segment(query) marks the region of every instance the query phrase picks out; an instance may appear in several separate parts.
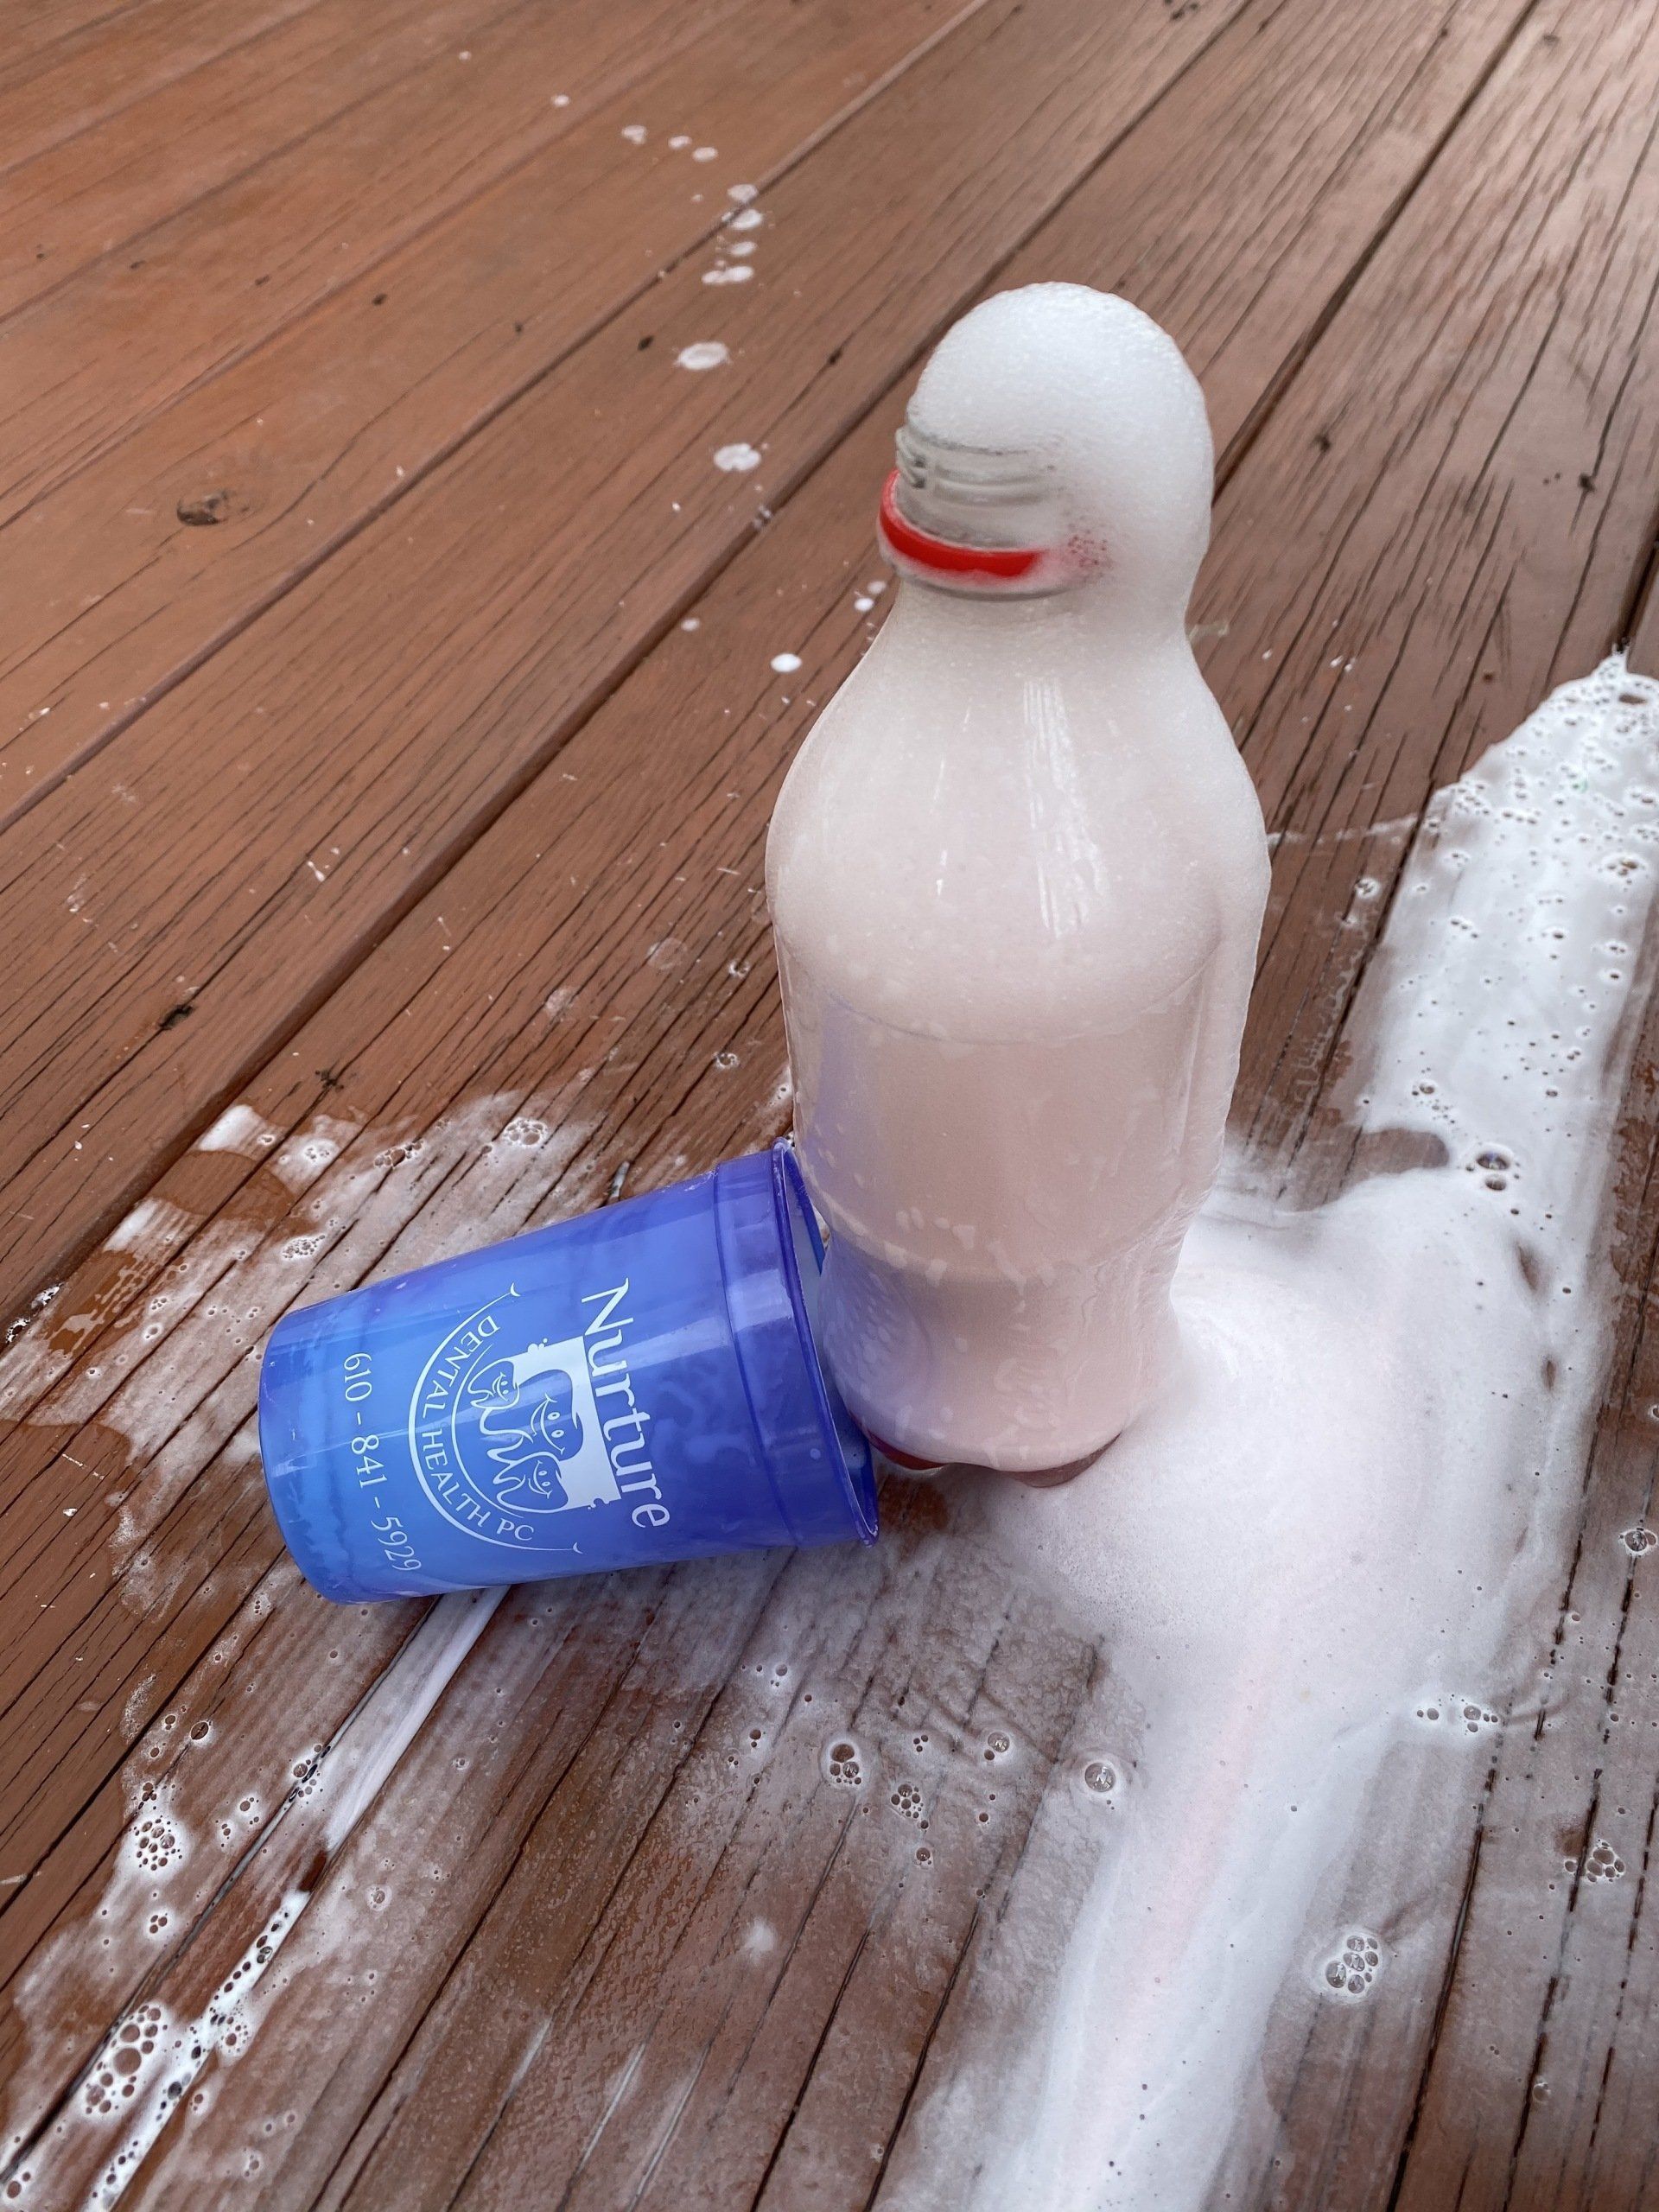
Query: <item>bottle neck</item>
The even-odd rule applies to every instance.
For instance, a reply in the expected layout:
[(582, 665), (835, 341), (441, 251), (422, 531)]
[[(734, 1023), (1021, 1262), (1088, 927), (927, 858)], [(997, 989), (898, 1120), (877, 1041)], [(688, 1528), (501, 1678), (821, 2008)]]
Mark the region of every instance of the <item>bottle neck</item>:
[(1123, 592), (1109, 574), (1040, 594), (964, 589), (914, 574), (900, 575), (887, 627), (927, 641), (931, 648), (974, 659), (988, 654), (1061, 652), (1068, 655), (1104, 652), (1135, 658), (1178, 647), (1185, 653), (1185, 610), (1154, 609)]

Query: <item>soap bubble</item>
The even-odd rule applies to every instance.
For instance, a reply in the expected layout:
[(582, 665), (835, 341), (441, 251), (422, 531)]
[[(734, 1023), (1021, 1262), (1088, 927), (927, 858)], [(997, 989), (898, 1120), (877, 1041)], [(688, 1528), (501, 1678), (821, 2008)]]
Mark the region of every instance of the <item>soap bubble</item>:
[(1354, 1928), (1344, 1931), (1319, 1965), (1314, 1981), (1322, 1994), (1343, 2002), (1357, 2002), (1370, 1994), (1383, 1968), (1385, 1955), (1380, 1937), (1364, 1928)]
[(1108, 1803), (1115, 1802), (1121, 1788), (1121, 1775), (1117, 1762), (1108, 1758), (1093, 1756), (1084, 1764), (1077, 1775), (1077, 1781), (1083, 1793), (1091, 1802)]
[(1599, 1837), (1586, 1857), (1583, 1867), (1584, 1879), (1590, 1883), (1608, 1883), (1622, 1878), (1627, 1871), (1625, 1862), (1605, 1837)]
[(823, 1757), (823, 1770), (829, 1782), (842, 1786), (858, 1788), (862, 1786), (868, 1764), (859, 1745), (850, 1736), (842, 1733), (833, 1737), (827, 1745)]

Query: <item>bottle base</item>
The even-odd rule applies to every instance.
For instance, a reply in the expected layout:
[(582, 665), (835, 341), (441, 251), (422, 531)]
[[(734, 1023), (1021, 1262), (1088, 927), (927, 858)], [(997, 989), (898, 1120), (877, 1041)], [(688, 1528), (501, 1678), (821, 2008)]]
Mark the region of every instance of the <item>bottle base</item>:
[(889, 1444), (870, 1432), (867, 1432), (871, 1445), (887, 1461), (904, 1472), (931, 1475), (942, 1471), (946, 1463), (916, 1457)]
[(1090, 1467), (1117, 1440), (1115, 1436), (1098, 1450), (1051, 1468), (1033, 1471), (1011, 1470), (988, 1470), (1011, 1480), (1035, 1488), (1058, 1487), (1071, 1482)]
[(992, 1474), (1035, 1488), (1059, 1487), (1073, 1480), (1087, 1470), (1117, 1440), (1116, 1435), (1095, 1451), (1050, 1468), (1036, 1470), (1014, 1470), (994, 1468), (967, 1461), (939, 1462), (921, 1459), (892, 1446), (872, 1433), (869, 1440), (874, 1449), (891, 1465), (906, 1473), (930, 1476), (948, 1471)]

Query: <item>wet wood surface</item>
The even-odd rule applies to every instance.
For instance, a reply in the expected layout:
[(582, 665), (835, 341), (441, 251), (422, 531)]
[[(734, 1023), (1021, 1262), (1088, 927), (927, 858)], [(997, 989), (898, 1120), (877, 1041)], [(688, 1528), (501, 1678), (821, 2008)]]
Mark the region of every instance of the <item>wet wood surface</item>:
[[(765, 821), (794, 746), (881, 615), (873, 503), (918, 358), (982, 290), (1055, 276), (1122, 289), (1173, 330), (1206, 385), (1222, 467), (1196, 634), (1280, 840), (1236, 1124), (1302, 1191), (1336, 1188), (1351, 1158), (1336, 1099), (1352, 1000), (1427, 797), (1620, 639), (1659, 667), (1649, 590), (1659, 351), (1652, 324), (1659, 8), (1642, 0), (1439, 0), (1362, 11), (1317, 0), (736, 0), (101, 7), (59, 0), (5, 57), (0, 410), (0, 1303), (16, 1323), (0, 1370), (0, 2187), (29, 2205), (854, 2207), (906, 2198), (963, 2056), (1020, 2031), (1090, 1872), (1086, 1846), (1033, 1907), (1028, 1867), (1110, 1713), (1111, 1655), (1015, 1603), (925, 1492), (895, 1491), (876, 1552), (761, 1558), (436, 1605), (331, 1609), (298, 1582), (265, 1510), (251, 1419), (260, 1342), (288, 1306), (699, 1168), (788, 1126), (788, 1078), (760, 886)], [(1617, 1541), (1651, 1506), (1654, 1051), (1644, 1035), (1626, 1119), (1613, 1247), (1624, 1290), (1613, 1384), (1537, 1659), (1571, 1653), (1547, 1717), (1505, 1730), (1467, 1809), (1414, 1879), (1436, 1971), (1326, 2018), (1273, 2090), (1278, 2133), (1234, 2145), (1226, 2202), (1298, 2208), (1659, 2205), (1651, 2150), (1655, 1609), (1650, 1567)], [(1630, 1878), (1557, 1885), (1513, 1933), (1542, 1834), (1556, 1865), (1612, 1834)], [(195, 2024), (176, 2095), (157, 2109), (158, 2068), (181, 2023)], [(851, 1790), (820, 1756), (845, 1736), (869, 1770)], [(718, 339), (730, 361), (693, 374), (677, 351)]]

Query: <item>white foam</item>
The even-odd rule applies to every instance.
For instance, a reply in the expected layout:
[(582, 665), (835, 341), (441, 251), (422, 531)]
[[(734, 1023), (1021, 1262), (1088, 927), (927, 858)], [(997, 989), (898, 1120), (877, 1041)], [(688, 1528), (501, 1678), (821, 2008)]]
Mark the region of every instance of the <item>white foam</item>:
[(289, 1191), (296, 1192), (306, 1190), (358, 1135), (358, 1125), (331, 1116), (317, 1115), (270, 1159), (271, 1169)]
[(367, 1745), (358, 1751), (327, 1817), (323, 1839), (331, 1853), (353, 1833), (496, 1611), (505, 1592), (499, 1589), (448, 1594), (437, 1600), (375, 1691), (373, 1705), (385, 1707), (386, 1720), (369, 1734)]
[(228, 1107), (197, 1141), (196, 1149), (202, 1152), (226, 1152), (257, 1160), (278, 1140), (279, 1133), (248, 1104), (239, 1103)]
[[(249, 2002), (308, 1901), (308, 1892), (296, 1891), (288, 1895), (219, 1987), (207, 2008), (195, 2019), (175, 2022), (159, 2005), (143, 2005), (118, 2024), (93, 2063), (83, 2094), (87, 2118), (99, 2117), (116, 2108), (109, 2100), (140, 2089), (145, 2092), (130, 2126), (99, 2175), (86, 2201), (86, 2212), (109, 2212), (121, 2199), (149, 2153), (211, 2060), (232, 2061), (247, 2047), (255, 2029)], [(142, 2053), (138, 2069), (124, 2075), (120, 2066), (137, 2051)]]
[[(120, 1851), (99, 1904), (84, 1923), (68, 1923), (31, 1958), (15, 1994), (26, 2038), (24, 2068), (14, 2070), (3, 2158), (29, 2150), (36, 2202), (65, 2202), (51, 2166), (60, 2145), (73, 2145), (73, 2131), (40, 2122), (58, 2056), (58, 2019), (66, 1989), (90, 1973), (94, 1984), (135, 1981), (149, 1963), (143, 1952), (175, 1917), (186, 1923), (202, 1910), (217, 1883), (180, 1896), (174, 1888), (192, 1855), (192, 1840), (174, 1808), (176, 1775), (146, 1781), (139, 1762), (146, 1748), (158, 1754), (175, 1718), (164, 1715), (122, 1773), (129, 1814)], [(262, 2023), (253, 1993), (301, 1919), (318, 1920), (313, 1892), (290, 1889), (198, 2017), (179, 2016), (150, 2001), (127, 2007), (85, 2073), (70, 2117), (81, 2126), (119, 2130), (85, 2204), (105, 2212), (119, 2201), (204, 2071), (245, 2053)], [(499, 1608), (503, 1590), (446, 1595), (434, 1605), (331, 1745), (321, 1745), (277, 1818), (303, 1818), (333, 1863), (370, 1817), (384, 1789)], [(220, 1849), (239, 1852), (264, 1815), (257, 1791), (242, 1790), (219, 1825)], [(102, 1961), (90, 1942), (95, 1923), (105, 1924), (118, 1944)], [(541, 1666), (540, 1647), (527, 1638), (518, 1653), (520, 1664)], [(476, 1713), (460, 1726), (458, 1740), (468, 1741), (483, 1722)], [(405, 1817), (407, 1833), (418, 1840), (420, 1819)], [(326, 1925), (321, 1948), (329, 1949), (338, 1935)]]
[(141, 1261), (153, 1262), (185, 1238), (195, 1224), (194, 1217), (167, 1199), (151, 1197), (140, 1202), (110, 1233), (105, 1243), (105, 1250), (130, 1254)]
[[(1362, 1180), (1317, 1211), (1299, 1213), (1251, 1188), (1248, 1162), (1198, 1223), (1177, 1280), (1185, 1363), (1179, 1386), (1076, 1484), (1045, 1493), (987, 1480), (976, 1500), (992, 1541), (1025, 1571), (1067, 1593), (1108, 1644), (1113, 1686), (1138, 1730), (1121, 1839), (1071, 1940), (1028, 2123), (955, 2201), (1051, 2212), (1200, 2204), (1274, 2011), (1294, 1980), (1316, 2004), (1318, 1972), (1357, 1932), (1384, 1963), (1402, 1894), (1367, 1901), (1364, 1928), (1320, 1929), (1385, 1754), (1421, 1726), (1425, 1681), (1454, 1681), (1477, 1721), (1449, 1742), (1476, 1743), (1514, 1694), (1531, 1603), (1546, 1591), (1579, 1483), (1608, 1348), (1608, 1296), (1599, 1232), (1659, 855), (1659, 686), (1612, 662), (1560, 691), (1432, 808), (1351, 1025), (1361, 1060), (1353, 1109), (1363, 1131), (1443, 1143), (1445, 1161)], [(1433, 1839), (1414, 1834), (1400, 1860), (1431, 1871)]]
[(1186, 601), (1208, 539), (1213, 454), (1203, 395), (1173, 340), (1156, 322), (1121, 296), (1070, 283), (1042, 283), (992, 295), (951, 327), (925, 365), (908, 411), (909, 423), (930, 439), (990, 453), (1025, 454), (1049, 474), (1062, 524), (1053, 542), (1097, 547), (1110, 570), (1113, 604), (1157, 613)]
[(747, 473), (759, 466), (762, 456), (757, 449), (745, 442), (734, 442), (717, 448), (713, 456), (715, 467), (725, 473)]
[(729, 346), (721, 340), (696, 341), (682, 348), (676, 355), (677, 365), (692, 372), (704, 372), (728, 363), (730, 359)]

